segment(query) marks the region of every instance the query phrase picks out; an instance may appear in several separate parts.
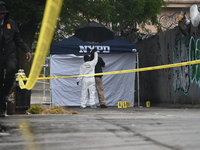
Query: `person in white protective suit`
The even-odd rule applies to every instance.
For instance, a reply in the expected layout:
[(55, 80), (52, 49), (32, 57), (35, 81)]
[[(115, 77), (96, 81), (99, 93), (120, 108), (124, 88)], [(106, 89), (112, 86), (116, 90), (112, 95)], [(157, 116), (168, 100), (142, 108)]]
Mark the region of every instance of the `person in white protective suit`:
[[(80, 108), (86, 108), (86, 105), (89, 97), (89, 100), (90, 108), (97, 108), (95, 102), (95, 90), (96, 92), (95, 85), (95, 80), (94, 75), (90, 76), (82, 76), (77, 78), (77, 85), (79, 85), (79, 83), (82, 79), (82, 87), (81, 100), (81, 104)], [(81, 65), (80, 70), (80, 75), (93, 74), (95, 73), (94, 68), (95, 70), (95, 66), (98, 60), (98, 54), (95, 49), (91, 52), (91, 56), (95, 55), (94, 56), (94, 59), (92, 60), (89, 59), (92, 58), (87, 55), (84, 55), (84, 60), (85, 62)]]

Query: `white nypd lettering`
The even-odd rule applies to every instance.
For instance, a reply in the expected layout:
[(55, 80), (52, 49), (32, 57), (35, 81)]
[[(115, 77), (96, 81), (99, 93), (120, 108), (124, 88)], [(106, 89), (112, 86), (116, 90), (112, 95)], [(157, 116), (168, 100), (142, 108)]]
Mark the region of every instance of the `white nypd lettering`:
[(94, 49), (96, 48), (98, 53), (110, 53), (110, 46), (99, 46), (85, 45), (79, 45), (80, 51), (79, 49), (79, 53), (85, 53), (90, 52)]
[(85, 46), (80, 46), (82, 45), (79, 46), (80, 50), (79, 53), (87, 53), (87, 47)]

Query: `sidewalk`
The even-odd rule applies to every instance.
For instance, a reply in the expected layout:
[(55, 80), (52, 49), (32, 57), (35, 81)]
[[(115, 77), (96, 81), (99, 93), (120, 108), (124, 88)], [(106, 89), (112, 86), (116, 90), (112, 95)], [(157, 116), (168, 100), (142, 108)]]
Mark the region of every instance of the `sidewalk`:
[(189, 108), (180, 109), (152, 107), (148, 108), (125, 108), (109, 107), (106, 109), (92, 109), (88, 108), (84, 109), (80, 109), (77, 107), (65, 108), (69, 111), (77, 111), (79, 114), (57, 115), (12, 115), (5, 118), (0, 118), (0, 149), (19, 150), (77, 150), (154, 150), (198, 150), (200, 146), (199, 138), (200, 140), (200, 109), (187, 109)]

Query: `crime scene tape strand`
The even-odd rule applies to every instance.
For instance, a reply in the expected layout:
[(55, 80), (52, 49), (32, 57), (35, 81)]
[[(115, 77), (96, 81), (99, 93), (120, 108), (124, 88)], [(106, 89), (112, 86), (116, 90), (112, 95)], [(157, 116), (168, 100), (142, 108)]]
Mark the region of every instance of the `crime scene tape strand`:
[(21, 77), (19, 77), (19, 84), (21, 89), (32, 89), (35, 84), (37, 80), (37, 78), (42, 69), (42, 64), (43, 64), (48, 51), (50, 47), (50, 44), (52, 40), (54, 34), (56, 23), (57, 25), (57, 20), (59, 16), (63, 0), (47, 0), (45, 8), (44, 17), (43, 15), (42, 25), (40, 31), (40, 33), (37, 46), (35, 55), (29, 76), (27, 79), (27, 81), (25, 85)]
[(173, 64), (164, 65), (149, 67), (134, 69), (125, 70), (117, 71), (110, 72), (98, 73), (94, 74), (78, 75), (67, 76), (53, 77), (47, 77), (37, 78), (38, 80), (49, 79), (53, 79), (66, 78), (70, 78), (84, 76), (88, 76), (103, 75), (118, 74), (126, 73), (137, 72), (147, 71), (154, 70), (164, 69), (178, 67), (183, 66), (196, 64), (200, 63), (200, 60), (194, 60), (196, 61), (191, 61), (179, 63)]

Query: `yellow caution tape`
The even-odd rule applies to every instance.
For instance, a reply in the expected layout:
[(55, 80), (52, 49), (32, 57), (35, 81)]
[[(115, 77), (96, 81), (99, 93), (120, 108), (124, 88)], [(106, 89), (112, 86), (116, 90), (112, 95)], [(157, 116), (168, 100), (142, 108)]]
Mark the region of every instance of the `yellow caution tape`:
[(98, 73), (94, 74), (78, 75), (67, 76), (53, 77), (47, 77), (37, 78), (38, 80), (49, 79), (53, 79), (66, 78), (70, 78), (84, 76), (90, 76), (103, 75), (118, 74), (127, 73), (136, 72), (147, 71), (154, 70), (163, 69), (177, 67), (189, 65), (196, 64), (200, 63), (200, 60), (194, 60), (196, 61), (191, 61), (179, 63), (173, 64), (164, 65), (149, 67), (134, 69), (125, 70), (117, 71), (110, 72)]
[(50, 89), (32, 89), (30, 90), (37, 91), (50, 91)]
[(57, 22), (58, 17), (60, 13), (61, 8), (63, 1), (64, 0), (47, 0), (47, 1), (44, 14), (41, 28), (39, 38), (35, 55), (34, 59), (29, 76), (25, 85), (24, 86), (23, 78), (21, 77), (19, 77), (19, 84), (21, 89), (32, 89), (35, 84), (37, 80), (37, 78), (42, 69), (42, 64), (43, 64), (48, 51), (50, 47), (50, 44), (52, 40)]
[(37, 81), (37, 83), (49, 84), (51, 83), (48, 82), (43, 82)]

